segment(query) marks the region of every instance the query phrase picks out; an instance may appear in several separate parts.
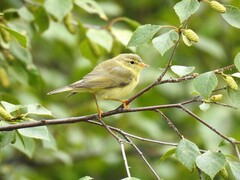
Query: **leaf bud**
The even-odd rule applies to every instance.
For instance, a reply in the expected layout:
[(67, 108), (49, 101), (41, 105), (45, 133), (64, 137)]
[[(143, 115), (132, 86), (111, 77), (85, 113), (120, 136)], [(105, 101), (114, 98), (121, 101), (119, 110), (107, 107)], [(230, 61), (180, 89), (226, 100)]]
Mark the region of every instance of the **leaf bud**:
[(74, 25), (72, 23), (72, 14), (71, 13), (67, 14), (64, 18), (64, 22), (65, 26), (67, 29), (71, 34), (75, 34), (76, 33), (76, 29)]
[(210, 3), (210, 7), (216, 11), (220, 13), (225, 13), (226, 12), (226, 8), (224, 7), (225, 6), (220, 3), (216, 1), (211, 1)]
[(5, 70), (6, 69), (0, 68), (0, 80), (3, 87), (7, 88), (11, 85), (10, 84), (9, 80), (8, 75)]
[(230, 88), (234, 90), (238, 90), (238, 86), (236, 82), (231, 76), (227, 75), (225, 79), (225, 80)]
[(193, 42), (198, 42), (199, 41), (199, 37), (198, 36), (193, 30), (189, 29), (183, 29), (182, 32), (185, 37), (189, 40)]
[(219, 94), (211, 96), (210, 100), (214, 102), (221, 101), (223, 96), (222, 94)]

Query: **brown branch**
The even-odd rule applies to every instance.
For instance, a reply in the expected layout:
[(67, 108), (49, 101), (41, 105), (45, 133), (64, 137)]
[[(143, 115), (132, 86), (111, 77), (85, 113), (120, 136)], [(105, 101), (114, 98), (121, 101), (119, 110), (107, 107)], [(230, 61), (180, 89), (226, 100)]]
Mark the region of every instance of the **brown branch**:
[(160, 177), (158, 175), (147, 160), (141, 151), (132, 141), (127, 135), (124, 135), (124, 137), (129, 141), (127, 142), (131, 142), (130, 143), (135, 149), (147, 165), (151, 171), (158, 180), (160, 180)]
[(221, 133), (213, 127), (211, 126), (202, 119), (195, 114), (191, 111), (184, 107), (185, 106), (180, 105), (180, 108), (191, 116), (193, 117), (201, 123), (203, 124), (214, 132), (221, 137), (226, 140), (230, 143), (231, 143), (236, 153), (239, 160), (240, 160), (240, 156), (239, 151), (236, 145), (237, 144), (240, 142), (235, 142), (237, 141), (230, 139), (232, 138), (229, 138), (223, 134)]
[[(176, 146), (178, 145), (177, 143), (173, 143), (162, 141), (156, 140), (145, 138), (135, 135), (128, 133), (118, 128), (110, 126), (108, 126), (110, 129), (114, 131), (119, 133), (120, 134), (124, 137), (127, 136), (141, 141), (145, 141), (147, 142), (159, 144), (164, 145), (172, 146)], [(96, 121), (92, 120), (87, 120), (89, 121), (85, 121), (83, 122), (93, 123), (91, 124), (102, 126), (102, 124)]]
[(172, 127), (172, 128), (178, 135), (182, 140), (184, 137), (179, 131), (177, 128), (167, 116), (163, 113), (161, 113), (163, 112), (157, 109), (155, 111), (161, 115), (167, 122), (170, 127)]

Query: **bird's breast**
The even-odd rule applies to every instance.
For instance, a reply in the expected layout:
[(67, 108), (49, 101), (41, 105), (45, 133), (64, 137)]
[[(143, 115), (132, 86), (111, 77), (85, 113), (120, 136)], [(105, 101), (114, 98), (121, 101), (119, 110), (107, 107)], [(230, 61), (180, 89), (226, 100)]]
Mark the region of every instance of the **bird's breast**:
[(126, 97), (129, 93), (131, 93), (134, 88), (135, 88), (138, 83), (138, 80), (132, 80), (128, 85), (124, 86), (116, 87), (114, 88), (104, 89), (100, 91), (95, 95), (99, 96), (97, 97), (104, 100), (115, 100), (119, 101), (123, 99), (122, 98)]

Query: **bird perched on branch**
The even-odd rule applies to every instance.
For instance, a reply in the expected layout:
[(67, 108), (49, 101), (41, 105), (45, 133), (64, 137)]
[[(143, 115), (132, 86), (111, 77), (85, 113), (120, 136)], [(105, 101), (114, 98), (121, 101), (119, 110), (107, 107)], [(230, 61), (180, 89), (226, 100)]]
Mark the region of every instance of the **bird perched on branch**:
[(101, 118), (102, 112), (98, 104), (97, 99), (110, 100), (121, 101), (125, 109), (127, 107), (126, 100), (121, 99), (126, 96), (135, 88), (139, 81), (140, 73), (143, 68), (148, 66), (147, 64), (143, 63), (142, 59), (136, 54), (127, 53), (125, 54), (121, 54), (111, 59), (105, 61), (96, 66), (90, 73), (86, 75), (80, 80), (64, 87), (59, 88), (48, 93), (50, 95), (68, 91), (70, 92), (69, 96), (77, 93), (86, 92), (92, 93), (94, 97), (96, 104), (98, 112), (99, 117)]

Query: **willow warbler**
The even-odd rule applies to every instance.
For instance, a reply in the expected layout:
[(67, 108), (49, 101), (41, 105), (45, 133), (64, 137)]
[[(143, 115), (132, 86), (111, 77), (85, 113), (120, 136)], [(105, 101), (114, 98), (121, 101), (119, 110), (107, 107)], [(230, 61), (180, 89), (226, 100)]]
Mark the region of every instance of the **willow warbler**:
[(88, 92), (93, 93), (96, 104), (98, 111), (99, 116), (101, 117), (102, 112), (97, 102), (97, 98), (105, 100), (110, 100), (121, 101), (126, 109), (126, 100), (121, 100), (126, 96), (135, 88), (139, 81), (140, 71), (145, 67), (149, 67), (142, 60), (139, 56), (135, 54), (128, 53), (126, 54), (121, 54), (111, 59), (105, 61), (96, 66), (90, 73), (86, 75), (80, 80), (64, 87), (59, 88), (48, 93), (50, 95), (63, 92), (70, 91), (70, 95), (82, 92)]

